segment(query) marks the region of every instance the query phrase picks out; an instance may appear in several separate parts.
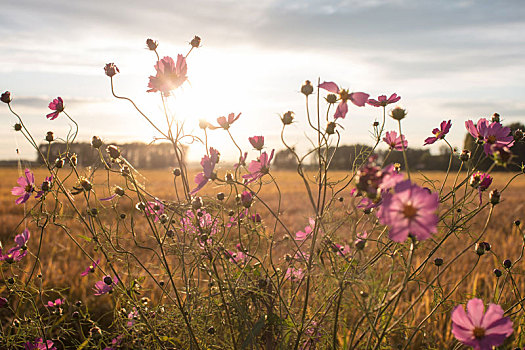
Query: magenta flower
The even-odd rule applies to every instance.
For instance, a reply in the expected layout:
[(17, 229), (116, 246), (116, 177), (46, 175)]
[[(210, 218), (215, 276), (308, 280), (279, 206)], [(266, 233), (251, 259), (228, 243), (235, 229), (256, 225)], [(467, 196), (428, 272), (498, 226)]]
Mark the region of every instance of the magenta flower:
[(408, 144), (407, 140), (405, 139), (404, 135), (397, 136), (397, 132), (396, 131), (392, 131), (390, 132), (386, 132), (385, 136), (382, 140), (389, 145), (390, 149), (398, 151), (402, 151), (402, 150), (407, 148)]
[(379, 96), (377, 100), (373, 99), (369, 99), (367, 100), (367, 104), (368, 104), (375, 107), (385, 107), (390, 104), (398, 102), (401, 98), (400, 96), (399, 96), (395, 93), (394, 93), (388, 98), (384, 95)]
[(93, 288), (95, 292), (94, 295), (98, 296), (103, 295), (107, 293), (111, 293), (113, 290), (114, 286), (116, 286), (118, 282), (118, 278), (112, 278), (108, 275), (103, 278), (103, 280), (99, 281), (96, 282), (94, 288)]
[(241, 114), (240, 112), (236, 117), (234, 113), (230, 113), (227, 118), (223, 116), (217, 118), (217, 122), (220, 126), (210, 126), (210, 129), (214, 129), (221, 128), (221, 126), (224, 130), (228, 130), (233, 123), (237, 120), (238, 120)]
[(35, 197), (35, 199), (37, 199), (41, 197), (47, 192), (50, 190), (51, 184), (53, 180), (53, 175), (46, 177), (42, 184), (40, 188), (41, 188), (37, 193)]
[(252, 204), (253, 200), (253, 195), (251, 191), (243, 191), (240, 195), (240, 202), (245, 208), (249, 208)]
[(54, 345), (53, 341), (49, 340), (48, 339), (45, 343), (42, 338), (38, 338), (33, 342), (27, 342), (24, 344), (25, 348), (25, 350), (57, 350), (57, 349)]
[(285, 280), (290, 279), (294, 282), (295, 281), (300, 281), (304, 276), (305, 272), (303, 269), (299, 268), (289, 267), (286, 271), (285, 276)]
[(240, 265), (244, 265), (246, 264), (249, 257), (241, 250), (236, 251), (238, 252), (232, 251), (226, 251), (226, 255), (228, 259), (232, 261), (232, 262)]
[(192, 196), (196, 193), (206, 185), (208, 181), (214, 179), (217, 175), (213, 172), (215, 165), (219, 162), (219, 158), (220, 154), (216, 149), (210, 147), (210, 156), (206, 155), (202, 158), (200, 163), (204, 171), (196, 175), (194, 181), (197, 185), (197, 187), (193, 189), (190, 193)]
[(506, 338), (510, 336), (513, 332), (513, 323), (508, 317), (504, 317), (504, 312), (501, 306), (496, 304), (490, 304), (484, 313), (484, 305), (482, 300), (475, 298), (468, 301), (467, 306), (467, 313), (462, 305), (455, 306), (451, 316), (452, 322), (452, 332), (456, 339), (468, 346), (472, 347), (476, 350), (490, 350), (497, 346), (502, 345)]
[(89, 274), (90, 273), (94, 273), (96, 268), (98, 265), (100, 261), (100, 259), (97, 259), (94, 263), (90, 264), (81, 274), (81, 276), (85, 276)]
[(345, 256), (350, 253), (350, 247), (348, 244), (344, 245), (345, 246), (339, 244), (335, 244), (335, 248), (336, 248), (338, 254), (344, 257)]
[(236, 169), (240, 166), (244, 166), (246, 165), (246, 161), (248, 153), (246, 152), (239, 158), (239, 162), (234, 164), (234, 168)]
[(113, 346), (109, 347), (106, 347), (102, 350), (116, 350), (117, 348), (120, 344), (122, 340), (123, 336), (124, 335), (118, 335), (117, 337), (112, 339), (111, 344)]
[(249, 141), (253, 147), (257, 150), (261, 151), (264, 146), (264, 136), (252, 136), (254, 137), (249, 137)]
[(155, 68), (157, 72), (155, 76), (150, 76), (148, 86), (150, 89), (146, 92), (155, 92), (160, 91), (165, 96), (169, 96), (171, 91), (176, 89), (182, 85), (187, 79), (187, 70), (186, 59), (180, 53), (177, 57), (177, 61), (176, 64), (171, 57), (167, 56), (156, 63)]
[(3, 308), (9, 307), (8, 306), (8, 299), (7, 299), (4, 297), (0, 297), (0, 309)]
[(20, 249), (17, 247), (13, 247), (6, 253), (8, 254), (3, 254), (1, 248), (0, 251), (0, 261), (4, 261), (8, 263), (9, 264), (11, 264), (15, 262), (21, 261), (23, 257), (27, 256), (27, 250)]
[(472, 174), (469, 180), (469, 184), (474, 188), (478, 189), (479, 198), (479, 202), (481, 206), (482, 200), (482, 192), (486, 190), (491, 184), (493, 179), (489, 174), (478, 171), (476, 171), (476, 172)]
[(365, 231), (361, 233), (359, 233), (357, 234), (357, 238), (354, 242), (355, 247), (358, 249), (362, 249), (365, 247), (367, 238), (369, 234), (369, 233)]
[(182, 229), (188, 236), (198, 238), (198, 242), (201, 248), (203, 247), (205, 243), (209, 245), (213, 243), (212, 237), (216, 235), (219, 230), (219, 224), (217, 220), (211, 214), (206, 212), (205, 210), (199, 209), (197, 212), (197, 219), (194, 213), (190, 210), (187, 211), (185, 216), (181, 219), (181, 223)]
[(425, 140), (424, 145), (432, 144), (436, 142), (437, 140), (442, 139), (447, 135), (450, 129), (451, 125), (451, 120), (447, 120), (449, 121), (442, 121), (438, 130), (438, 128), (434, 128), (432, 132), (434, 136), (433, 137), (429, 137)]
[(407, 180), (397, 184), (394, 188), (394, 193), (387, 192), (383, 194), (382, 203), (377, 215), (381, 224), (389, 226), (389, 238), (396, 242), (402, 242), (406, 240), (409, 234), (413, 235), (419, 240), (423, 240), (429, 238), (431, 234), (436, 232), (438, 217), (436, 214), (439, 202), (439, 197), (437, 193), (432, 193), (425, 189)]
[(28, 229), (24, 229), (23, 233), (19, 234), (15, 236), (14, 240), (17, 245), (16, 248), (18, 249), (22, 249), (27, 246), (26, 245), (30, 237), (30, 232)]
[(472, 120), (465, 121), (465, 125), (469, 133), (480, 142), (484, 144), (484, 151), (486, 155), (490, 155), (493, 151), (492, 147), (493, 145), (510, 147), (515, 143), (509, 127), (504, 127), (498, 122), (490, 122), (484, 118), (480, 118), (475, 126)]
[(296, 232), (295, 240), (303, 241), (307, 239), (312, 233), (315, 226), (315, 219), (311, 218), (309, 218), (309, 225), (304, 228), (304, 231), (300, 231)]
[(46, 118), (52, 120), (56, 119), (61, 112), (63, 112), (65, 107), (63, 101), (61, 97), (58, 97), (51, 102), (50, 102), (48, 107), (52, 110), (54, 110), (55, 111), (46, 115)]
[(249, 174), (243, 175), (243, 178), (247, 180), (247, 183), (250, 183), (259, 179), (263, 177), (264, 175), (269, 173), (270, 163), (273, 158), (275, 150), (272, 150), (270, 156), (264, 151), (257, 160), (251, 161), (248, 167)]
[(132, 327), (135, 323), (139, 316), (139, 313), (135, 307), (133, 307), (133, 310), (127, 315), (128, 321), (126, 325), (128, 326), (126, 327)]
[(48, 301), (48, 303), (44, 306), (51, 308), (59, 307), (63, 305), (65, 301), (59, 298), (60, 299), (56, 299), (53, 303), (53, 301)]
[(30, 198), (32, 194), (35, 190), (35, 181), (33, 173), (29, 169), (25, 169), (25, 176), (18, 177), (17, 183), (20, 185), (12, 188), (11, 193), (16, 196), (19, 196), (15, 201), (16, 204), (21, 204), (26, 202)]
[(370, 95), (362, 92), (355, 92), (351, 93), (346, 89), (340, 89), (336, 83), (332, 82), (323, 82), (318, 87), (328, 91), (339, 95), (340, 101), (336, 109), (334, 116), (335, 119), (340, 118), (344, 119), (348, 111), (348, 107), (347, 102), (349, 100), (357, 106), (362, 107), (366, 104)]
[(377, 156), (371, 156), (368, 160), (366, 164), (358, 170), (355, 179), (357, 189), (371, 199), (376, 199), (381, 192), (394, 187), (399, 182), (403, 181), (403, 175), (398, 173), (393, 165), (389, 165), (382, 169), (375, 162)]

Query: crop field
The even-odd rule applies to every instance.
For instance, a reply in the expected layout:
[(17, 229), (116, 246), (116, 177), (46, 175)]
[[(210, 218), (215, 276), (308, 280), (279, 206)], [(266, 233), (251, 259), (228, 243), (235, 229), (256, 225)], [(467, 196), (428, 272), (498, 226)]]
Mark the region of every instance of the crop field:
[[(414, 326), (433, 310), (447, 292), (451, 294), (436, 312), (432, 314), (415, 338), (413, 348), (417, 348), (418, 337), (424, 337), (425, 332), (431, 332), (434, 339), (442, 346), (449, 346), (453, 338), (450, 329), (450, 314), (455, 301), (475, 296), (508, 306), (523, 298), (518, 291), (525, 291), (525, 281), (521, 259), (523, 252), (523, 232), (516, 219), (525, 218), (523, 195), (525, 191), (525, 178), (518, 175), (503, 192), (501, 202), (494, 207), (494, 212), (482, 240), (490, 243), (491, 249), (480, 256), (472, 249), (455, 261), (447, 273), (439, 278), (424, 294), (411, 309), (410, 319)], [(14, 205), (15, 197), (10, 192), (20, 174), (20, 169), (5, 168), (1, 170), (0, 195), (0, 240), (6, 245), (26, 224), (32, 233), (28, 249), (33, 256), (19, 264), (16, 269), (2, 268), (2, 274), (28, 277), (34, 266), (44, 289), (49, 288), (48, 295), (56, 294), (71, 302), (78, 300), (89, 306), (90, 313), (103, 324), (111, 322), (114, 301), (106, 296), (98, 297), (93, 295), (93, 280), (79, 276), (89, 262), (82, 253), (82, 249), (97, 257), (97, 249), (85, 227), (81, 224), (78, 216), (65, 205), (61, 210), (61, 217), (52, 217), (44, 230), (39, 230), (38, 225), (42, 226), (42, 217), (33, 216), (35, 202), (29, 202), (24, 205)], [(261, 215), (264, 235), (272, 237), (275, 244), (269, 259), (279, 265), (291, 250), (283, 224), (293, 232), (302, 230), (314, 212), (307, 198), (307, 194), (301, 178), (293, 171), (272, 171), (272, 175), (279, 185), (267, 183), (258, 194), (260, 201), (255, 201), (254, 210)], [(177, 200), (171, 170), (139, 170), (133, 174), (146, 192), (172, 202)], [(464, 230), (458, 229), (431, 257), (441, 257), (445, 264), (459, 253), (482, 228), (489, 212), (488, 206)], [(100, 217), (106, 217), (106, 224), (114, 227), (118, 222), (107, 222), (110, 213), (127, 214), (120, 224), (124, 225), (139, 212), (130, 201), (121, 200), (117, 203), (110, 201), (97, 201)], [(351, 194), (354, 185), (351, 181), (349, 186), (338, 194), (330, 211), (330, 217), (341, 219), (355, 214), (355, 201)], [(422, 276), (419, 283), (417, 276), (409, 285), (401, 303), (407, 305), (411, 304), (439, 269), (433, 264), (426, 264), (417, 274)], [(123, 176), (114, 175), (105, 179), (101, 172), (92, 183), (105, 183), (93, 189), (99, 199), (110, 195), (112, 186), (119, 185), (125, 188)], [(348, 226), (351, 221), (342, 221), (348, 223), (338, 227), (332, 237), (342, 244), (351, 244), (356, 228)], [(228, 198), (229, 186), (210, 184), (201, 193), (202, 198), (215, 197), (220, 191), (226, 194), (225, 207), (233, 207), (233, 198)], [(150, 298), (153, 304), (162, 303), (166, 298), (155, 289), (151, 279), (141, 280), (143, 296)], [(428, 172), (424, 175), (415, 173), (412, 177), (422, 186), (432, 187), (432, 181), (442, 182), (446, 174), (439, 172)], [(134, 231), (137, 240), (148, 246), (148, 224), (138, 216)], [(381, 271), (389, 266), (378, 264), (372, 268), (366, 283), (370, 285), (385, 283)], [(155, 272), (156, 257), (147, 250), (127, 245)], [(503, 190), (513, 175), (509, 173), (494, 173), (492, 188)], [(502, 263), (506, 258), (516, 262), (511, 273), (506, 273), (500, 278), (495, 277), (493, 270), (497, 268), (504, 271)], [(419, 266), (427, 257), (430, 252), (429, 248), (422, 248), (415, 253), (413, 266)], [(349, 181), (348, 174), (342, 171), (331, 172), (329, 181)], [(130, 271), (140, 268), (134, 261), (120, 257), (118, 261)], [(370, 242), (360, 254), (371, 255), (381, 248)], [(124, 246), (131, 241), (129, 230), (122, 230), (118, 237)], [(344, 316), (344, 322), (352, 325), (358, 313), (351, 312)], [(328, 293), (328, 285), (313, 286), (315, 293)], [(34, 169), (36, 179), (42, 179), (48, 174), (42, 169)], [(357, 284), (349, 286), (352, 294), (361, 293), (363, 287)], [(446, 193), (454, 180), (455, 174), (451, 174), (442, 193)], [(85, 208), (84, 198), (75, 197), (76, 207)], [(226, 247), (236, 241), (235, 237), (226, 237), (223, 242)], [(177, 265), (174, 261), (174, 279), (178, 285), (182, 281), (177, 275)], [(376, 219), (373, 215), (360, 214), (370, 224)], [(79, 175), (89, 176), (91, 169), (79, 169)], [(71, 189), (76, 182), (65, 180), (64, 184)], [(40, 249), (39, 264), (35, 262), (34, 253)], [(282, 224), (274, 218), (269, 209), (278, 214)], [(447, 216), (461, 216), (461, 212), (454, 210)], [(395, 335), (390, 335), (390, 341), (393, 345), (398, 340)], [(338, 332), (339, 340), (344, 343), (346, 335)], [(7, 316), (2, 318), (2, 323), (13, 322)], [(0, 294), (5, 294), (7, 286), (1, 285)], [(517, 325), (516, 335), (521, 334), (521, 325)], [(307, 177), (312, 179), (317, 175), (309, 172)], [(440, 216), (448, 209), (441, 207)], [(225, 176), (220, 168), (217, 176)], [(483, 194), (483, 203), (487, 201), (487, 194)], [(248, 235), (242, 239), (258, 239)], [(403, 332), (399, 332), (399, 342), (403, 337)], [(469, 205), (475, 207), (480, 203), (474, 202)], [(48, 205), (57, 205), (48, 199)], [(262, 244), (260, 250), (268, 249)]]

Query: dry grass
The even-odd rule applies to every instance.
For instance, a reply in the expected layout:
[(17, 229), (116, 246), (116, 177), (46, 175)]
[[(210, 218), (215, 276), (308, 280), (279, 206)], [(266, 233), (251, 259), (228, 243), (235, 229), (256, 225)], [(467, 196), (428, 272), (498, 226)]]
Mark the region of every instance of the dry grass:
[[(517, 177), (502, 196), (502, 202), (496, 206), (494, 216), (483, 239), (491, 243), (493, 250), (483, 256), (473, 272), (451, 298), (457, 300), (465, 296), (483, 296), (487, 302), (493, 297), (496, 280), (492, 272), (495, 267), (501, 268), (502, 259), (516, 260), (520, 254), (523, 238), (513, 223), (516, 219), (525, 218), (523, 195), (525, 191), (525, 177)], [(91, 288), (94, 281), (78, 276), (88, 262), (78, 248), (63, 231), (51, 225), (44, 233), (40, 267), (45, 286), (59, 288), (68, 288), (63, 295), (71, 300), (80, 298), (101, 308), (101, 312), (111, 310), (111, 306), (105, 306), (92, 296)], [(305, 227), (309, 216), (313, 214), (304, 186), (296, 173), (285, 171), (272, 172), (278, 183), (280, 191), (272, 184), (265, 186), (261, 192), (261, 197), (274, 211), (278, 206), (280, 192), (282, 221), (294, 232)], [(10, 189), (15, 185), (20, 172), (16, 169), (6, 168), (0, 170), (0, 239), (7, 247), (15, 235), (21, 231), (20, 226), (27, 224), (33, 234), (29, 247), (31, 253), (36, 251), (40, 235), (30, 215), (24, 224), (24, 210), (30, 210), (30, 206), (36, 203), (32, 198), (25, 207), (15, 205)], [(413, 320), (421, 320), (433, 307), (441, 294), (446, 292), (476, 263), (477, 255), (472, 251), (460, 258), (440, 282), (442, 290), (431, 289), (414, 309)], [(176, 200), (171, 171), (167, 170), (142, 171), (139, 178), (149, 192), (163, 199)], [(446, 263), (471, 240), (471, 236), (480, 230), (488, 212), (487, 208), (473, 223), (471, 229), (456, 233), (435, 255), (443, 258)], [(447, 303), (427, 323), (427, 331), (432, 331), (446, 343), (450, 341), (449, 311), (453, 303)], [(285, 235), (281, 225), (276, 225), (269, 212), (258, 205), (268, 234), (280, 239)], [(89, 235), (74, 217), (64, 219), (72, 229), (71, 233), (86, 250), (93, 252), (93, 244), (82, 240), (79, 235)], [(333, 215), (344, 216), (351, 202), (350, 187), (342, 192), (343, 202), (336, 201), (333, 208)], [(525, 280), (522, 266), (516, 266), (512, 271), (517, 290), (525, 291)], [(513, 174), (497, 173), (491, 188), (502, 189)], [(228, 193), (228, 188), (209, 184), (201, 194), (212, 196), (221, 191)], [(348, 235), (353, 229), (344, 226), (337, 234), (341, 242), (353, 240)], [(417, 296), (419, 287), (414, 282), (404, 302), (408, 303)], [(416, 267), (426, 257), (430, 248), (420, 249), (415, 259)], [(421, 274), (427, 279), (436, 273), (435, 267), (431, 263)], [(443, 180), (443, 172), (425, 173), (432, 180)], [(26, 272), (30, 270), (34, 261), (31, 257), (20, 266)], [(100, 198), (108, 194), (108, 187), (94, 187)], [(34, 171), (38, 184), (46, 174), (43, 169)], [(333, 172), (332, 179), (342, 179), (347, 175), (343, 172)], [(518, 296), (508, 295), (501, 299), (502, 303), (514, 301)], [(122, 184), (122, 178), (116, 177), (110, 179), (111, 184)], [(131, 205), (123, 205), (119, 210), (134, 211)], [(425, 181), (421, 175), (413, 174), (420, 182)], [(285, 255), (284, 246), (276, 254)], [(0, 296), (4, 293), (5, 286), (0, 286)], [(453, 175), (446, 184), (452, 184)], [(106, 202), (107, 211), (111, 210)], [(101, 177), (98, 182), (103, 183)]]

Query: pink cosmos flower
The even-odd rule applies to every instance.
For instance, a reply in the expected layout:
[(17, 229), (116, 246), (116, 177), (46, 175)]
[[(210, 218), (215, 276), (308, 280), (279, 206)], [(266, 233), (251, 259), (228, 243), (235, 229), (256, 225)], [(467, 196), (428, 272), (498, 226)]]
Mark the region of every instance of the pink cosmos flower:
[(367, 238), (369, 234), (369, 233), (365, 231), (361, 233), (359, 233), (357, 234), (357, 238), (354, 242), (355, 247), (358, 249), (362, 249), (365, 247)]
[(240, 202), (245, 208), (249, 208), (252, 204), (253, 200), (253, 195), (251, 191), (243, 191), (240, 195)]
[(54, 110), (55, 111), (46, 115), (46, 118), (52, 120), (56, 119), (61, 112), (63, 112), (65, 107), (63, 101), (61, 97), (58, 97), (51, 102), (50, 102), (48, 107), (52, 110)]
[(116, 350), (117, 348), (120, 344), (122, 340), (123, 336), (124, 335), (118, 335), (117, 337), (112, 339), (111, 344), (113, 346), (109, 347), (106, 347), (102, 350)]
[(165, 96), (169, 96), (171, 91), (176, 89), (182, 85), (187, 79), (187, 70), (186, 59), (180, 53), (177, 57), (177, 61), (176, 64), (171, 57), (167, 56), (156, 63), (155, 68), (157, 72), (155, 76), (150, 76), (148, 86), (150, 89), (146, 92), (155, 92), (160, 91)]
[(345, 256), (350, 253), (350, 247), (348, 244), (344, 245), (345, 246), (339, 244), (335, 244), (335, 248), (336, 248), (338, 254), (344, 257)]
[(33, 342), (27, 342), (24, 344), (25, 350), (57, 350), (57, 349), (54, 345), (53, 341), (49, 340), (48, 339), (45, 343), (42, 338), (38, 338)]
[(217, 118), (217, 122), (220, 126), (214, 126), (210, 124), (208, 127), (213, 130), (215, 129), (222, 128), (227, 131), (233, 123), (237, 120), (238, 120), (241, 114), (240, 112), (236, 117), (234, 113), (230, 113), (227, 117), (222, 116)]
[(498, 121), (490, 122), (484, 118), (480, 118), (475, 126), (472, 120), (465, 121), (465, 125), (469, 133), (480, 142), (484, 144), (484, 151), (486, 155), (490, 155), (493, 151), (492, 146), (494, 145), (510, 147), (515, 143), (509, 127), (503, 127)]
[(198, 243), (201, 248), (204, 248), (205, 244), (210, 245), (213, 243), (213, 236), (215, 236), (219, 230), (219, 224), (217, 220), (213, 218), (211, 214), (200, 208), (197, 212), (199, 214), (196, 219), (194, 212), (190, 210), (187, 211), (185, 216), (181, 219), (181, 223), (182, 229), (186, 234), (193, 238), (198, 238)]
[(23, 233), (19, 234), (15, 236), (14, 240), (17, 245), (16, 248), (18, 249), (22, 249), (27, 246), (26, 245), (30, 237), (30, 232), (28, 229), (24, 229)]
[(90, 264), (81, 274), (82, 277), (88, 275), (90, 273), (94, 273), (96, 268), (98, 265), (100, 261), (100, 259), (97, 259), (94, 263)]
[(53, 176), (51, 175), (52, 176), (47, 176), (43, 182), (40, 188), (41, 188), (37, 193), (35, 197), (35, 199), (37, 199), (41, 197), (47, 192), (50, 190), (51, 184), (53, 180)]
[(192, 196), (196, 193), (206, 185), (208, 181), (214, 179), (217, 175), (213, 172), (215, 165), (219, 162), (219, 158), (220, 154), (216, 149), (210, 147), (210, 156), (206, 155), (202, 158), (200, 163), (204, 171), (196, 175), (194, 181), (197, 185), (197, 187), (193, 189), (190, 193)]
[(258, 160), (251, 161), (248, 167), (249, 174), (242, 175), (244, 179), (248, 180), (247, 183), (250, 183), (259, 179), (263, 177), (264, 175), (269, 173), (270, 163), (273, 158), (275, 150), (272, 150), (270, 156), (265, 152), (262, 152)]
[(402, 242), (406, 240), (409, 234), (413, 235), (419, 240), (423, 240), (429, 238), (436, 230), (438, 219), (436, 212), (438, 208), (439, 200), (438, 194), (429, 192), (429, 191), (407, 180), (397, 184), (394, 188), (394, 193), (387, 192), (383, 194), (382, 204), (377, 214), (380, 222), (390, 227), (389, 238), (396, 242)]
[(132, 327), (135, 323), (139, 316), (139, 313), (135, 307), (133, 307), (133, 310), (127, 315), (128, 321), (126, 325), (128, 326), (126, 327)]
[(138, 203), (136, 207), (137, 207), (138, 210), (142, 210), (146, 216), (154, 216), (154, 222), (157, 222), (160, 218), (160, 217), (164, 212), (164, 205), (160, 200), (157, 200), (153, 201), (149, 201), (144, 203), (142, 202)]
[(338, 105), (334, 117), (335, 119), (340, 118), (344, 119), (348, 111), (348, 107), (347, 102), (349, 100), (357, 106), (361, 107), (365, 106), (365, 105), (368, 100), (369, 94), (361, 92), (355, 92), (351, 93), (346, 89), (340, 89), (336, 83), (332, 82), (323, 82), (318, 87), (328, 91), (339, 95), (341, 101)]
[(480, 206), (482, 202), (482, 192), (486, 190), (491, 184), (493, 179), (489, 174), (478, 171), (476, 171), (476, 172), (472, 174), (469, 180), (469, 184), (474, 188), (478, 189), (479, 198)]
[(234, 164), (234, 168), (236, 169), (240, 166), (244, 166), (246, 165), (246, 161), (248, 153), (246, 152), (239, 158), (239, 162)]
[(1, 248), (0, 251), (0, 261), (4, 261), (8, 263), (9, 264), (11, 264), (15, 262), (21, 261), (23, 257), (27, 256), (27, 250), (20, 249), (17, 247), (13, 247), (6, 253), (8, 254), (3, 254)]
[(392, 188), (399, 182), (403, 181), (403, 175), (398, 173), (392, 164), (382, 168), (375, 163), (377, 156), (373, 156), (368, 159), (367, 163), (358, 170), (355, 179), (357, 189), (371, 199), (376, 199), (381, 192)]
[(4, 297), (0, 297), (0, 309), (3, 308), (9, 307), (8, 306), (8, 299), (7, 299)]
[(103, 280), (99, 281), (96, 282), (94, 288), (93, 288), (95, 292), (94, 295), (97, 296), (103, 295), (107, 293), (111, 293), (112, 292), (115, 285), (117, 285), (118, 281), (117, 277), (113, 278), (108, 275), (103, 278)]
[(425, 140), (424, 145), (432, 144), (436, 142), (436, 141), (440, 139), (444, 139), (444, 138), (449, 131), (451, 126), (451, 120), (447, 120), (449, 121), (442, 121), (438, 130), (438, 128), (434, 128), (432, 132), (434, 136), (433, 137), (429, 137)]
[(254, 137), (249, 137), (249, 141), (253, 147), (257, 150), (261, 151), (264, 146), (264, 136), (252, 136)]
[(401, 98), (400, 96), (399, 96), (395, 93), (394, 93), (388, 98), (387, 99), (386, 95), (380, 95), (377, 99), (377, 100), (373, 99), (369, 99), (367, 100), (367, 104), (368, 104), (375, 107), (385, 107), (390, 104), (398, 102)]
[(312, 233), (315, 226), (315, 219), (311, 218), (309, 218), (309, 225), (305, 227), (304, 231), (298, 231), (296, 234), (295, 240), (303, 241), (307, 239)]
[(484, 305), (482, 300), (475, 298), (468, 301), (467, 306), (467, 313), (462, 305), (455, 306), (451, 316), (452, 322), (452, 332), (456, 339), (468, 346), (472, 347), (476, 350), (490, 350), (497, 346), (502, 345), (506, 338), (510, 336), (513, 332), (513, 323), (508, 317), (504, 317), (504, 311), (500, 305), (494, 304), (490, 304), (484, 313)]
[(305, 274), (305, 272), (303, 269), (299, 268), (289, 267), (286, 271), (285, 276), (285, 280), (290, 279), (291, 279), (292, 282), (297, 281), (301, 281)]
[(53, 303), (53, 301), (48, 301), (48, 302), (45, 306), (50, 308), (59, 307), (63, 305), (64, 304), (64, 300), (59, 298), (60, 299), (56, 299)]
[(226, 254), (229, 259), (234, 263), (241, 265), (247, 264), (246, 263), (249, 257), (242, 251), (240, 250), (236, 252), (234, 251), (227, 251)]
[(16, 196), (19, 196), (15, 201), (16, 204), (21, 204), (26, 202), (30, 198), (32, 194), (35, 190), (35, 181), (33, 173), (29, 169), (25, 169), (25, 176), (18, 177), (17, 183), (20, 185), (12, 188), (11, 193)]
[(404, 135), (397, 136), (397, 132), (396, 131), (392, 131), (390, 132), (386, 132), (385, 136), (382, 140), (389, 145), (390, 149), (398, 151), (402, 151), (402, 150), (407, 148), (408, 144), (407, 140), (405, 139)]

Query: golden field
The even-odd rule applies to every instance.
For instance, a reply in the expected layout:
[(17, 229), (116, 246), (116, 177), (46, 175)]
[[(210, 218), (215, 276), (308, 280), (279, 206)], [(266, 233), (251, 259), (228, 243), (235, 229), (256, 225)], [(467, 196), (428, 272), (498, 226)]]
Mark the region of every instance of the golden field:
[[(525, 210), (523, 198), (525, 191), (525, 176), (518, 176), (503, 193), (501, 203), (495, 206), (494, 215), (482, 240), (492, 244), (492, 250), (481, 257), (474, 269), (452, 296), (452, 300), (476, 295), (484, 298), (486, 302), (491, 300), (495, 292), (496, 279), (492, 272), (495, 267), (504, 270), (501, 263), (505, 259), (517, 260), (522, 251), (523, 237), (514, 223), (517, 219), (525, 219)], [(46, 287), (65, 288), (63, 296), (70, 300), (81, 299), (102, 313), (112, 310), (111, 306), (103, 304), (109, 300), (95, 297), (92, 291), (93, 279), (79, 277), (89, 262), (67, 234), (57, 226), (49, 225), (43, 233), (39, 272)], [(40, 233), (31, 217), (29, 211), (36, 202), (32, 197), (25, 206), (18, 206), (14, 203), (15, 197), (10, 192), (20, 174), (19, 169), (5, 168), (1, 170), (0, 193), (0, 239), (5, 246), (10, 246), (13, 238), (26, 224), (32, 234), (29, 246), (29, 252), (36, 252), (40, 237)], [(278, 183), (281, 201), (280, 206), (281, 220), (294, 232), (304, 228), (313, 212), (308, 200), (303, 183), (297, 174), (289, 171), (276, 171), (271, 173)], [(444, 294), (475, 265), (478, 257), (473, 250), (460, 257), (439, 282), (441, 290), (431, 288), (414, 309), (413, 319), (419, 320), (433, 308), (440, 293)], [(176, 200), (173, 184), (173, 175), (169, 169), (140, 171), (136, 176), (148, 192), (165, 200)], [(488, 214), (488, 207), (476, 219), (471, 228), (450, 238), (433, 257), (442, 257), (446, 262), (471, 241), (471, 236), (481, 229)], [(446, 345), (451, 340), (449, 316), (453, 304), (447, 303), (427, 321), (427, 331), (433, 330)], [(81, 235), (90, 236), (87, 231), (71, 213), (65, 212), (66, 217), (56, 219), (71, 227), (71, 236), (88, 251), (93, 252), (93, 243), (83, 240)], [(267, 233), (279, 240), (284, 236), (284, 232), (263, 206), (258, 207)], [(333, 214), (338, 217), (346, 215), (352, 204), (349, 187), (336, 197), (343, 197), (334, 203)], [(279, 192), (273, 183), (264, 186), (259, 195), (273, 210), (277, 212)], [(513, 282), (517, 291), (525, 291), (525, 280), (521, 261), (513, 270)], [(491, 188), (503, 189), (513, 175), (509, 173), (493, 173), (494, 181)], [(219, 192), (228, 192), (226, 187), (209, 183), (200, 194), (212, 196)], [(420, 285), (412, 284), (403, 302), (408, 303), (418, 295), (418, 289), (425, 285), (423, 281)], [(421, 272), (422, 280), (429, 279), (436, 273), (435, 266), (429, 264)], [(93, 188), (99, 198), (108, 196), (110, 190), (107, 185), (98, 185)], [(520, 295), (511, 295), (511, 289), (507, 288), (507, 294), (499, 300), (502, 304), (520, 299)], [(351, 228), (344, 227), (336, 234), (342, 243), (352, 241), (352, 237), (344, 237)], [(414, 267), (424, 260), (429, 249), (420, 249), (415, 258)], [(27, 272), (31, 269), (35, 260), (33, 256), (23, 262), (20, 267)], [(36, 183), (40, 184), (47, 174), (43, 169), (36, 169), (35, 173)], [(431, 180), (442, 181), (445, 175), (440, 172), (425, 173)], [(130, 203), (123, 203), (118, 209), (123, 212), (136, 211)], [(277, 247), (275, 260), (281, 259), (286, 252), (286, 246)], [(123, 179), (116, 175), (109, 180), (110, 185), (123, 185)], [(332, 172), (331, 179), (343, 179), (347, 174), (343, 172)], [(108, 202), (99, 203), (102, 212), (113, 210)], [(103, 183), (108, 180), (101, 172), (93, 183)], [(20, 270), (3, 270), (4, 274), (24, 275)], [(423, 184), (424, 178), (420, 173), (411, 175)], [(452, 185), (455, 174), (451, 174), (446, 185)], [(74, 180), (66, 181), (70, 189), (74, 184)], [(88, 176), (90, 170), (86, 169), (79, 172)], [(4, 293), (5, 286), (0, 285), (0, 296)], [(77, 199), (79, 208), (83, 207), (82, 199)], [(219, 176), (224, 176), (224, 171), (219, 170)], [(486, 192), (482, 201), (488, 201)], [(516, 331), (522, 331), (517, 324)], [(29, 215), (23, 220), (25, 212)], [(69, 170), (63, 169), (64, 175)], [(307, 174), (312, 177), (316, 174)]]

